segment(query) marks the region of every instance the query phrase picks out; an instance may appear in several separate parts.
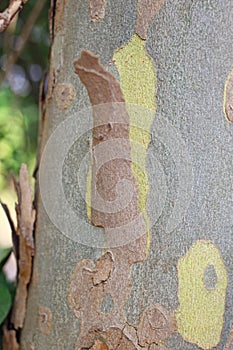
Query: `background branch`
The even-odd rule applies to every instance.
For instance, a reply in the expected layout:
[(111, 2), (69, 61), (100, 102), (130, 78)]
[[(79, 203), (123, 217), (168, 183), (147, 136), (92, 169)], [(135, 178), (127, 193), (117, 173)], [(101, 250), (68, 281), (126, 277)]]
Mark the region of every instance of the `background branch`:
[(34, 25), (47, 0), (38, 0), (36, 4), (28, 19), (23, 28), (20, 37), (20, 46), (17, 51), (13, 51), (11, 52), (7, 61), (6, 64), (5, 72), (3, 76), (2, 81), (4, 81), (8, 74), (11, 68), (16, 62), (26, 43), (28, 39), (32, 29)]
[(0, 32), (4, 31), (8, 26), (12, 20), (15, 16), (15, 15), (19, 13), (23, 6), (28, 0), (13, 0), (9, 5), (9, 6), (6, 10), (1, 13), (0, 14)]

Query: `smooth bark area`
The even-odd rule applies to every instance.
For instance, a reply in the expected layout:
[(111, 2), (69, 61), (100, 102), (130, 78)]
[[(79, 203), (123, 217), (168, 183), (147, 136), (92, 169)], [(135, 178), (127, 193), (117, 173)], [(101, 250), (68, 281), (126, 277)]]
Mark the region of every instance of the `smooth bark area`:
[[(49, 199), (54, 203), (54, 212), (52, 216), (41, 197), (42, 191), (50, 193), (44, 182), (37, 181), (37, 217), (35, 235), (35, 256), (27, 306), (26, 318), (21, 337), (20, 349), (86, 349), (95, 344), (93, 349), (212, 349), (232, 349), (233, 343), (230, 335), (233, 319), (232, 185), (233, 181), (232, 140), (231, 105), (229, 78), (233, 63), (233, 4), (231, 0), (172, 0), (158, 1), (151, 19), (152, 4), (147, 23), (138, 16), (148, 16), (142, 1), (127, 0), (90, 1), (90, 9), (87, 1), (77, 0), (55, 1), (51, 16), (51, 49), (49, 79), (46, 97), (41, 103), (41, 131), (39, 159), (44, 153), (47, 142), (63, 122), (75, 115), (81, 135), (71, 144), (62, 164), (62, 183), (67, 205), (86, 225), (74, 227), (72, 232), (65, 233), (69, 224), (58, 218), (64, 216), (63, 203), (56, 202), (58, 197)], [(130, 123), (130, 129), (123, 138), (130, 138), (132, 160), (132, 182), (137, 184), (138, 208), (142, 212), (145, 234), (123, 246), (102, 248), (100, 244), (93, 244), (93, 238), (110, 234), (104, 224), (100, 228), (91, 223), (91, 213), (86, 202), (90, 192), (90, 158), (86, 163), (83, 188), (79, 186), (77, 174), (92, 145), (104, 143), (103, 130), (97, 136), (86, 125), (86, 120), (91, 114), (95, 99), (88, 91), (92, 88), (107, 89), (105, 85), (98, 85), (95, 78), (89, 86), (84, 77), (75, 73), (74, 63), (84, 50), (91, 51), (93, 66), (84, 66), (86, 72), (115, 77), (109, 87), (122, 90)], [(56, 161), (59, 157), (59, 147), (66, 147), (71, 138), (71, 131), (65, 126), (59, 134), (58, 147), (52, 147), (48, 178), (56, 180)], [(139, 165), (144, 176), (134, 166), (138, 153), (132, 140), (142, 145)], [(93, 56), (98, 54), (103, 70), (93, 64)], [(142, 130), (141, 134), (132, 128), (132, 120)], [(99, 315), (95, 308), (97, 303), (102, 303)], [(139, 106), (137, 110), (127, 107), (129, 103)], [(102, 195), (111, 194), (109, 190), (103, 189)], [(92, 321), (92, 309), (98, 314)], [(102, 102), (123, 102), (111, 99)], [(91, 331), (91, 324), (95, 329), (95, 336)], [(98, 96), (105, 97), (104, 89)]]

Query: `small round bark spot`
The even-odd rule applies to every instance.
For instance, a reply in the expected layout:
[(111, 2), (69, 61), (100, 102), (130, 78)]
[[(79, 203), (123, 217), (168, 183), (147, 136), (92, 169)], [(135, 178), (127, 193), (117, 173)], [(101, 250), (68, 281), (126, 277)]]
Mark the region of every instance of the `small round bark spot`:
[(75, 97), (76, 95), (75, 89), (73, 85), (69, 83), (59, 83), (55, 86), (54, 90), (54, 94), (56, 103), (58, 108), (61, 109), (67, 109), (70, 107), (71, 103)]
[(209, 265), (206, 269), (205, 271), (204, 278), (205, 285), (206, 289), (211, 290), (215, 289), (217, 282), (217, 275), (215, 269), (213, 265)]
[(39, 328), (42, 334), (49, 336), (48, 335), (50, 334), (52, 326), (52, 319), (53, 319), (51, 310), (47, 307), (43, 306), (39, 306), (38, 313), (39, 318), (38, 321)]

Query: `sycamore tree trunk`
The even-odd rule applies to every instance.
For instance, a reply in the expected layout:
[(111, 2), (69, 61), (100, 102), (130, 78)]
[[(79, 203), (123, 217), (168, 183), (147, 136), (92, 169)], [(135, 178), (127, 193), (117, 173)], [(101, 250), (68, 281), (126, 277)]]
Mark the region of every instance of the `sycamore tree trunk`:
[(35, 253), (32, 278), (29, 289), (26, 316), (20, 339), (20, 349), (53, 350), (57, 349), (130, 350), (233, 349), (233, 334), (231, 330), (233, 319), (232, 162), (233, 79), (231, 72), (233, 61), (233, 2), (214, 0), (116, 0), (53, 0), (51, 12), (51, 50), (49, 75), (41, 94), (41, 124), (36, 206)]

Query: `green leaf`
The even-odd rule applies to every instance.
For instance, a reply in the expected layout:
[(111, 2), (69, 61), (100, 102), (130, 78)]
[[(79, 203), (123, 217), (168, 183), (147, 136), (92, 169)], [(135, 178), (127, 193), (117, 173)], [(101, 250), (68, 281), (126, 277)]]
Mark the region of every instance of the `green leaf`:
[(1, 283), (0, 286), (0, 324), (4, 321), (10, 309), (12, 302), (11, 295), (8, 289), (7, 284)]
[(0, 271), (9, 257), (11, 253), (12, 249), (13, 248), (2, 248), (0, 245)]

